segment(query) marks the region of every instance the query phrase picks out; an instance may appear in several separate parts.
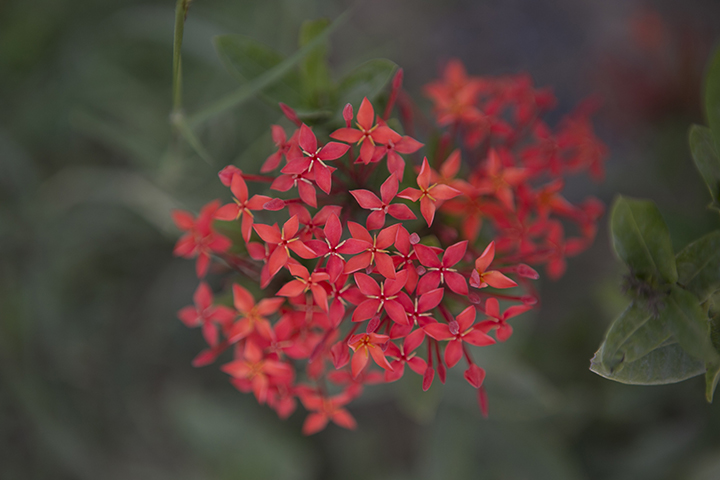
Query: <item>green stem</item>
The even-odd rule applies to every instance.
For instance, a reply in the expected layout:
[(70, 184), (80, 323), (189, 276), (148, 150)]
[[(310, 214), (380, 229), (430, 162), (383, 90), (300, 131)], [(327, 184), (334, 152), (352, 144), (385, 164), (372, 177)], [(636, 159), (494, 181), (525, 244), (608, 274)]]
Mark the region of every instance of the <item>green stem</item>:
[(189, 6), (190, 0), (177, 0), (176, 7), (174, 36), (173, 47), (173, 84), (172, 88), (173, 102), (173, 113), (179, 112), (182, 107), (182, 87), (181, 50), (185, 20)]

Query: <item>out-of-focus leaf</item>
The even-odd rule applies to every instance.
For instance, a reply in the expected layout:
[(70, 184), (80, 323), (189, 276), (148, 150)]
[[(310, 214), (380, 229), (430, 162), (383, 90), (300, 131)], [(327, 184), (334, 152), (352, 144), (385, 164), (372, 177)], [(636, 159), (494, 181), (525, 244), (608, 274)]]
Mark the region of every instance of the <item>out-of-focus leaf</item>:
[(618, 196), (611, 213), (611, 228), (613, 244), (616, 253), (630, 268), (635, 275), (657, 277), (669, 283), (674, 283), (677, 279), (677, 271), (669, 233), (666, 225), (659, 211), (652, 201), (636, 200)]
[[(311, 51), (300, 65), (300, 70), (302, 77), (302, 89), (310, 105), (317, 108), (329, 103), (332, 84), (329, 68), (327, 63), (328, 47), (328, 42), (326, 40)], [(327, 18), (304, 22), (300, 31), (299, 46), (302, 48), (320, 35), (331, 24)]]
[[(705, 378), (706, 382), (706, 400), (711, 403), (713, 400), (715, 390), (720, 379), (720, 362), (706, 362), (706, 374)], [(720, 314), (711, 310), (709, 315), (711, 338), (712, 344), (717, 351), (720, 351)]]
[[(247, 84), (279, 65), (284, 59), (283, 55), (257, 41), (241, 35), (230, 34), (214, 37), (214, 44), (218, 55), (229, 72), (235, 76), (242, 84)], [(301, 101), (300, 86), (300, 79), (296, 70), (290, 70), (276, 81), (264, 88), (262, 92), (274, 103), (281, 102), (296, 105)]]
[(705, 106), (709, 124), (715, 143), (716, 151), (720, 151), (720, 47), (717, 47), (714, 53), (708, 69), (705, 81)]
[(341, 107), (350, 102), (357, 109), (363, 98), (367, 97), (372, 100), (383, 88), (389, 82), (398, 66), (395, 63), (386, 59), (373, 59), (361, 65), (342, 78), (339, 84), (339, 103)]
[(689, 135), (689, 142), (693, 159), (697, 168), (706, 184), (710, 192), (712, 201), (711, 204), (712, 208), (720, 209), (720, 158), (711, 130), (705, 126), (694, 125), (690, 128)]
[(678, 283), (691, 292), (702, 302), (720, 288), (720, 230), (706, 235), (688, 245), (676, 255), (676, 262), (678, 274)]
[(666, 298), (666, 307), (660, 312), (660, 320), (668, 323), (674, 336), (685, 351), (706, 362), (720, 362), (720, 358), (712, 343), (710, 335), (710, 325), (707, 315), (700, 306), (698, 299), (690, 292), (679, 287), (672, 286), (670, 295)]
[(672, 333), (668, 327), (643, 306), (634, 301), (610, 326), (600, 350), (602, 354), (599, 359), (604, 369), (611, 373), (616, 373), (626, 366), (647, 355), (654, 350), (661, 347), (671, 340)]
[(653, 350), (646, 355), (633, 362), (625, 364), (621, 370), (611, 371), (604, 367), (600, 360), (603, 356), (602, 345), (591, 361), (591, 371), (608, 379), (627, 384), (648, 385), (658, 385), (676, 383), (701, 374), (706, 370), (703, 362), (688, 354), (676, 343), (672, 343)]

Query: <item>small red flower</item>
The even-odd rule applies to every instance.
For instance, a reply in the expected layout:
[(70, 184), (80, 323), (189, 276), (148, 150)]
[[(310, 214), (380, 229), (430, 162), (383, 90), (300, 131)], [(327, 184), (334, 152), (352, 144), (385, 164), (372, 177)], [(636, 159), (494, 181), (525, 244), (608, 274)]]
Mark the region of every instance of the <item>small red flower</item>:
[(262, 210), (264, 205), (272, 199), (270, 197), (262, 195), (255, 195), (249, 199), (248, 188), (241, 174), (233, 174), (231, 185), (231, 190), (234, 196), (234, 203), (225, 205), (218, 209), (215, 215), (216, 219), (228, 221), (236, 220), (242, 217), (241, 230), (244, 239), (248, 243), (252, 234), (253, 216), (250, 210)]
[(352, 322), (360, 322), (371, 318), (379, 314), (384, 310), (393, 321), (400, 324), (407, 325), (409, 322), (404, 308), (401, 303), (397, 300), (398, 294), (405, 284), (407, 276), (406, 271), (398, 272), (395, 279), (387, 279), (380, 285), (368, 275), (361, 273), (355, 273), (354, 278), (359, 290), (368, 298), (358, 305), (353, 313)]
[(349, 128), (341, 128), (333, 132), (330, 137), (334, 139), (349, 143), (357, 143), (361, 145), (360, 152), (360, 158), (364, 164), (370, 163), (375, 152), (375, 144), (385, 144), (389, 141), (397, 142), (402, 139), (401, 135), (386, 126), (375, 123), (375, 116), (373, 107), (369, 100), (365, 97), (362, 102), (357, 114), (357, 129)]
[(356, 422), (349, 412), (342, 407), (351, 401), (352, 397), (342, 394), (331, 397), (325, 397), (315, 393), (300, 395), (300, 399), (306, 409), (314, 412), (307, 416), (302, 428), (303, 435), (311, 435), (324, 429), (329, 421), (332, 421), (339, 426), (351, 430), (355, 429), (357, 426)]
[(324, 272), (313, 272), (311, 275), (304, 266), (300, 265), (290, 264), (288, 267), (291, 273), (295, 278), (284, 285), (277, 294), (278, 296), (295, 297), (309, 291), (311, 291), (316, 304), (321, 307), (324, 311), (328, 312), (328, 300), (326, 291), (320, 283), (329, 280), (329, 275)]
[(214, 231), (212, 223), (221, 201), (216, 200), (204, 206), (196, 220), (191, 213), (180, 210), (172, 210), (172, 218), (179, 229), (187, 232), (177, 241), (173, 254), (186, 258), (191, 258), (197, 256), (196, 267), (196, 273), (200, 279), (207, 274), (211, 253), (225, 253), (232, 245), (228, 238)]
[(294, 147), (297, 148), (297, 130), (292, 136), (288, 142), (285, 131), (280, 125), (271, 125), (271, 133), (273, 141), (277, 148), (277, 151), (268, 157), (261, 168), (261, 173), (266, 173), (276, 169), (278, 167), (283, 156), (289, 156), (290, 149)]
[(318, 240), (311, 240), (307, 241), (307, 245), (315, 251), (318, 257), (328, 257), (326, 268), (331, 280), (333, 282), (342, 274), (345, 267), (345, 262), (341, 254), (345, 254), (358, 253), (359, 249), (353, 247), (353, 242), (341, 241), (342, 235), (342, 226), (336, 214), (331, 214), (326, 223), (323, 231), (324, 237), (324, 241)]
[(423, 144), (412, 138), (406, 135), (396, 142), (390, 138), (385, 146), (376, 146), (374, 154), (371, 163), (379, 162), (387, 154), (387, 168), (390, 174), (394, 173), (397, 177), (398, 181), (402, 182), (404, 176), (405, 162), (400, 154), (410, 154), (415, 152), (421, 148)]
[(504, 313), (500, 314), (499, 303), (496, 298), (490, 298), (486, 301), (485, 310), (485, 315), (492, 318), (489, 320), (485, 320), (477, 324), (476, 328), (486, 332), (497, 328), (496, 337), (498, 341), (503, 342), (507, 340), (512, 334), (513, 330), (511, 326), (506, 321), (533, 308), (529, 305), (518, 305), (509, 307)]
[(382, 346), (389, 341), (389, 336), (372, 333), (368, 333), (355, 335), (347, 342), (354, 352), (351, 363), (352, 376), (356, 377), (360, 374), (367, 364), (371, 355), (376, 364), (386, 370), (392, 371), (393, 367), (389, 363), (385, 357)]
[(474, 306), (470, 306), (457, 315), (454, 320), (447, 324), (441, 323), (430, 324), (424, 327), (425, 332), (434, 339), (439, 340), (450, 340), (445, 349), (445, 362), (449, 368), (454, 367), (463, 355), (463, 342), (478, 346), (487, 346), (495, 343), (495, 340), (478, 328), (473, 328), (473, 324), (476, 316), (476, 310)]
[(470, 279), (470, 285), (476, 288), (483, 288), (489, 286), (500, 289), (516, 287), (518, 284), (497, 270), (487, 271), (488, 268), (494, 260), (495, 250), (494, 242), (490, 242), (480, 257), (475, 262), (475, 268), (472, 273)]
[(385, 371), (385, 381), (390, 382), (398, 380), (403, 376), (406, 363), (416, 374), (423, 375), (427, 367), (426, 361), (416, 355), (415, 351), (423, 342), (425, 337), (425, 333), (423, 329), (418, 329), (405, 337), (403, 344), (399, 347), (390, 341), (384, 355), (394, 360), (391, 364), (393, 371)]
[(201, 326), (203, 335), (208, 344), (212, 347), (218, 346), (218, 330), (217, 325), (226, 328), (232, 323), (237, 314), (231, 309), (224, 306), (213, 306), (213, 296), (209, 286), (204, 282), (200, 282), (193, 296), (194, 306), (188, 306), (181, 309), (178, 313), (179, 319), (186, 325), (191, 328)]
[(418, 283), (418, 293), (422, 294), (428, 291), (436, 288), (441, 284), (446, 284), (453, 291), (461, 295), (468, 295), (468, 290), (467, 283), (465, 279), (453, 266), (462, 260), (465, 254), (468, 242), (466, 240), (457, 243), (447, 248), (441, 261), (436, 254), (431, 248), (421, 244), (414, 245), (414, 249), (419, 261), (427, 268), (428, 272), (422, 277)]
[(246, 390), (246, 386), (250, 386), (259, 403), (265, 403), (270, 385), (277, 383), (290, 383), (293, 378), (293, 370), (287, 363), (265, 358), (261, 348), (254, 343), (248, 341), (245, 345), (242, 357), (222, 366), (221, 370), (240, 381), (234, 384), (242, 390)]
[(373, 212), (368, 216), (366, 225), (369, 230), (382, 229), (385, 223), (386, 213), (399, 220), (413, 220), (417, 218), (405, 204), (390, 204), (397, 194), (399, 186), (398, 179), (395, 174), (391, 174), (389, 178), (382, 184), (380, 190), (382, 199), (378, 198), (374, 193), (363, 189), (350, 191), (363, 209), (371, 210)]
[(271, 226), (260, 224), (254, 225), (254, 229), (258, 234), (266, 243), (277, 246), (271, 255), (268, 261), (269, 272), (271, 277), (275, 275), (283, 266), (286, 266), (290, 258), (289, 252), (292, 251), (302, 258), (309, 259), (317, 257), (316, 253), (305, 245), (297, 236), (299, 228), (299, 224), (297, 216), (293, 216), (283, 225), (282, 229), (278, 228), (277, 224)]
[(350, 146), (332, 141), (320, 148), (318, 148), (317, 140), (313, 132), (307, 125), (303, 124), (300, 128), (298, 139), (298, 143), (302, 151), (302, 156), (299, 155), (293, 158), (289, 159), (288, 163), (281, 171), (282, 173), (293, 174), (314, 173), (315, 177), (315, 183), (327, 194), (329, 194), (332, 186), (331, 169), (323, 162), (338, 159), (347, 152)]
[(237, 284), (233, 284), (233, 292), (234, 306), (239, 313), (240, 319), (235, 324), (230, 327), (227, 335), (230, 342), (234, 343), (250, 335), (251, 333), (256, 332), (262, 337), (268, 340), (273, 339), (273, 331), (267, 317), (277, 312), (284, 301), (284, 298), (266, 298), (262, 299), (256, 304), (253, 296), (244, 288)]
[(444, 184), (430, 184), (432, 173), (426, 157), (425, 157), (421, 168), (417, 178), (417, 184), (421, 189), (407, 188), (398, 194), (398, 197), (407, 199), (415, 202), (420, 200), (420, 207), (423, 217), (429, 226), (432, 224), (437, 206), (436, 203), (451, 199), (462, 194), (459, 190)]
[(394, 264), (392, 259), (388, 253), (387, 248), (393, 245), (397, 236), (399, 224), (393, 225), (382, 230), (377, 234), (373, 236), (362, 226), (354, 222), (348, 222), (348, 227), (353, 238), (347, 240), (348, 253), (356, 253), (358, 254), (348, 260), (345, 266), (344, 273), (352, 273), (370, 266), (374, 263), (377, 268), (378, 272), (387, 278), (394, 279), (396, 275)]

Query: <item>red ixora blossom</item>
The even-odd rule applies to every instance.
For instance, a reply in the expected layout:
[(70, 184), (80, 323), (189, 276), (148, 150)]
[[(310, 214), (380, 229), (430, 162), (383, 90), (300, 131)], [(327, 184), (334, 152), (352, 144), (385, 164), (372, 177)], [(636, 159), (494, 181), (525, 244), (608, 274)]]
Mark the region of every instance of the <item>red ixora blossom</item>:
[(426, 157), (425, 157), (421, 168), (417, 178), (417, 184), (420, 189), (408, 188), (399, 193), (398, 197), (407, 199), (416, 202), (420, 199), (420, 210), (429, 227), (431, 226), (438, 206), (438, 202), (451, 199), (461, 194), (459, 190), (444, 184), (431, 184), (432, 173)]
[(206, 276), (212, 253), (225, 253), (232, 245), (231, 241), (226, 237), (216, 232), (212, 226), (212, 222), (220, 205), (220, 201), (213, 201), (203, 207), (196, 220), (191, 213), (180, 210), (173, 210), (172, 215), (173, 219), (178, 228), (187, 232), (180, 238), (175, 246), (174, 254), (181, 257), (190, 258), (197, 256), (196, 267), (197, 276), (201, 278)]
[[(566, 258), (578, 254), (592, 243), (603, 206), (592, 198), (575, 205), (563, 196), (566, 175), (588, 172), (596, 178), (601, 172), (605, 148), (595, 137), (587, 108), (577, 110), (553, 128), (543, 123), (542, 114), (554, 104), (549, 90), (535, 88), (528, 76), (480, 77), (469, 75), (459, 61), (449, 61), (442, 77), (425, 88), (434, 108), (437, 131), (429, 133), (437, 147), (421, 159), (409, 157), (424, 145), (414, 135), (416, 105), (402, 89), (402, 72), (395, 75), (380, 118), (375, 115), (378, 104), (364, 97), (355, 117), (351, 103), (345, 106), (341, 115), (303, 113), (312, 130), (289, 105), (280, 105), (293, 130), (274, 125), (270, 129), (276, 149), (270, 153), (257, 176), (230, 165), (220, 170), (219, 179), (230, 191), (225, 206), (216, 200), (204, 206), (197, 218), (185, 211), (171, 213), (182, 235), (175, 248), (175, 255), (195, 259), (198, 278), (206, 277), (212, 257), (219, 257), (212, 281), (200, 281), (191, 305), (177, 312), (184, 325), (201, 328), (209, 347), (197, 354), (192, 365), (205, 367), (219, 359), (232, 384), (287, 419), (301, 403), (308, 412), (302, 428), (304, 435), (316, 434), (330, 424), (353, 430), (357, 425), (347, 406), (371, 384), (400, 381), (408, 370), (422, 377), (422, 390), (429, 389), (436, 375), (444, 383), (450, 368), (459, 368), (475, 392), (482, 415), (489, 415), (484, 368), (472, 359), (477, 348), (497, 348), (513, 334), (508, 322), (540, 304), (532, 282), (540, 276), (533, 267), (544, 266), (552, 280), (569, 268)], [(226, 232), (227, 237), (215, 231), (214, 220)], [(209, 285), (222, 285), (214, 296)], [(231, 294), (233, 307), (222, 305)], [(390, 118), (396, 110), (401, 120)]]
[(361, 146), (360, 151), (360, 158), (363, 164), (369, 164), (373, 158), (376, 144), (386, 144), (389, 142), (401, 142), (402, 136), (388, 127), (375, 122), (375, 116), (373, 107), (369, 100), (365, 96), (358, 111), (356, 129), (352, 128), (341, 128), (333, 132), (330, 136), (334, 139), (350, 143), (357, 143)]

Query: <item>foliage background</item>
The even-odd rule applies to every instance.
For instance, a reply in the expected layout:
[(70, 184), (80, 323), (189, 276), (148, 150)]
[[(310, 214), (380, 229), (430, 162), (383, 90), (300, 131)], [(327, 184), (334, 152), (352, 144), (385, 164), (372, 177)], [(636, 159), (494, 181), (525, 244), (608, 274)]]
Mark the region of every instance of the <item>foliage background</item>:
[[(209, 122), (200, 133), (217, 164), (209, 165), (172, 137), (169, 125), (173, 2), (126, 0), (7, 0), (0, 4), (0, 477), (4, 479), (369, 479), (720, 479), (720, 409), (704, 402), (702, 377), (665, 387), (632, 387), (606, 381), (588, 371), (589, 361), (608, 324), (626, 304), (618, 289), (622, 268), (613, 260), (604, 225), (592, 250), (570, 261), (568, 274), (557, 283), (541, 282), (542, 309), (518, 319), (512, 341), (479, 357), (488, 373), (491, 419), (481, 419), (472, 392), (458, 376), (422, 395), (415, 377), (385, 387), (372, 387), (351, 407), (361, 426), (355, 433), (332, 427), (310, 439), (300, 436), (301, 413), (284, 422), (233, 388), (216, 368), (192, 369), (190, 361), (203, 344), (200, 334), (180, 324), (174, 313), (189, 302), (196, 283), (192, 263), (170, 256), (177, 233), (167, 215), (171, 207), (193, 208), (227, 193), (215, 175), (224, 164), (258, 165), (270, 153), (269, 125), (280, 117), (279, 111), (256, 99)], [(711, 0), (657, 2), (568, 0), (461, 1), (371, 0), (356, 4), (350, 22), (333, 36), (332, 64), (338, 74), (372, 57), (387, 57), (405, 68), (406, 86), (421, 100), (420, 89), (449, 57), (460, 57), (473, 74), (531, 73), (538, 84), (554, 86), (562, 114), (590, 92), (605, 102), (595, 125), (611, 150), (606, 183), (598, 185), (579, 179), (569, 185), (571, 198), (599, 195), (608, 205), (614, 193), (655, 199), (668, 222), (676, 249), (717, 225), (718, 216), (704, 209), (708, 195), (690, 160), (686, 134), (690, 123), (703, 123), (700, 89), (705, 61), (720, 32), (720, 5)], [(236, 87), (212, 49), (211, 36), (221, 33), (243, 33), (287, 53), (294, 51), (299, 26), (304, 19), (340, 15), (352, 2), (323, 0), (244, 2), (228, 0), (196, 0), (191, 7), (184, 41), (185, 105), (192, 111)]]

